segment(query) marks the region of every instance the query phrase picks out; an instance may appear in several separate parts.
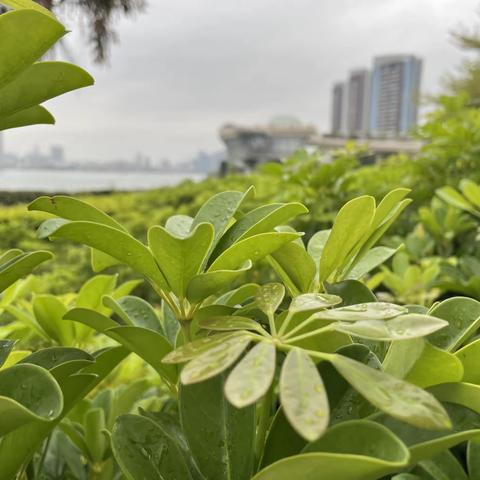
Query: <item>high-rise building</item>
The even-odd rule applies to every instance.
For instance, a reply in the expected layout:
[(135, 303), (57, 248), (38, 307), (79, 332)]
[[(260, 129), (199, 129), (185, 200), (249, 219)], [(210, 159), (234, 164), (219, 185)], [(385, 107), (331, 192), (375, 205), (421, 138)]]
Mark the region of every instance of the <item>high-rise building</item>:
[(421, 60), (411, 55), (395, 55), (375, 57), (371, 81), (370, 117), (369, 128), (370, 135), (374, 137), (385, 138), (405, 137), (417, 123), (418, 107), (422, 64)]
[(364, 69), (351, 71), (348, 82), (348, 86), (346, 112), (346, 132), (348, 137), (365, 137), (368, 131), (369, 111), (370, 89), (370, 75), (368, 70)]
[(347, 97), (346, 86), (344, 82), (338, 82), (333, 86), (332, 95), (332, 126), (331, 131), (332, 135), (337, 136), (341, 136), (345, 134), (345, 117), (346, 103)]

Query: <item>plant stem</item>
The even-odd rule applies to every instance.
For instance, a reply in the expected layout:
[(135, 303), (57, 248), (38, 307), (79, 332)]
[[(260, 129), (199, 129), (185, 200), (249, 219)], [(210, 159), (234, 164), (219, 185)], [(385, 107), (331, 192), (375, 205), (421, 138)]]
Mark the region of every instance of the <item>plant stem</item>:
[(272, 336), (276, 336), (277, 334), (277, 333), (274, 316), (273, 312), (270, 312), (268, 315), (269, 326), (270, 328), (270, 333)]
[(312, 337), (324, 332), (332, 330), (331, 325), (327, 325), (327, 326), (308, 332), (304, 334), (293, 337), (291, 337), (287, 339), (282, 339), (287, 343), (293, 343), (297, 341)]
[(185, 343), (189, 343), (191, 340), (191, 338), (190, 321), (183, 321), (182, 323), (181, 321), (181, 326), (185, 341)]
[(269, 423), (271, 415), (271, 409), (273, 401), (274, 395), (274, 381), (260, 403), (259, 408), (260, 411), (255, 444), (255, 456), (258, 467), (263, 456), (263, 452), (268, 431)]
[(279, 330), (278, 335), (281, 336), (285, 333), (286, 329), (287, 329), (293, 315), (290, 311), (289, 311), (286, 317)]
[(311, 323), (316, 320), (315, 314), (313, 314), (305, 320), (295, 327), (282, 338), (286, 339), (290, 337), (296, 333), (296, 332), (300, 331)]
[(44, 448), (43, 448), (40, 460), (39, 461), (35, 474), (35, 480), (40, 479), (41, 475), (42, 468), (45, 461), (51, 439), (51, 435), (50, 434), (45, 442)]

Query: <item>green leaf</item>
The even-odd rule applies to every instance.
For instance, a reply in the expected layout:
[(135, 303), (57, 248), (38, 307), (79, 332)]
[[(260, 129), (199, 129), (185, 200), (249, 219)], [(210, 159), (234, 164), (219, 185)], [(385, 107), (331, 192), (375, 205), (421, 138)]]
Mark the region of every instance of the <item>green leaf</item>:
[(46, 8), (39, 4), (31, 0), (1, 0), (0, 3), (9, 7), (12, 9), (17, 10), (25, 9), (38, 11), (39, 12), (50, 17), (55, 18), (52, 12)]
[(445, 186), (435, 191), (436, 195), (448, 204), (460, 209), (471, 213), (475, 213), (475, 209), (474, 209), (469, 201), (461, 194), (451, 186)]
[(362, 320), (354, 322), (340, 322), (336, 323), (331, 327), (337, 330), (357, 337), (381, 341), (404, 340), (412, 338), (423, 337), (441, 329), (447, 326), (448, 323), (432, 316), (416, 314), (405, 314), (386, 320)]
[(94, 357), (81, 349), (69, 347), (51, 347), (39, 350), (23, 358), (19, 363), (27, 363), (36, 365), (48, 370), (52, 370), (66, 363), (73, 361), (84, 360), (88, 362), (87, 364), (95, 361)]
[(276, 364), (275, 360), (276, 356), (276, 350), (273, 344), (266, 342), (260, 342), (249, 351), (241, 361), (237, 364), (229, 375), (225, 387), (225, 394), (228, 400), (237, 408), (243, 408), (256, 402), (266, 394), (272, 383), (274, 378)]
[(330, 234), (323, 250), (320, 262), (320, 282), (322, 283), (328, 279), (341, 265), (346, 263), (350, 253), (363, 236), (372, 223), (375, 212), (375, 201), (373, 197), (367, 196), (362, 196), (354, 199), (348, 202), (341, 208), (336, 217)]
[(113, 339), (130, 351), (135, 353), (153, 367), (163, 379), (168, 382), (175, 383), (177, 379), (177, 370), (175, 366), (169, 365), (162, 363), (162, 358), (172, 351), (172, 347), (168, 340), (162, 335), (156, 331), (145, 328), (133, 326), (120, 326), (115, 322), (107, 317), (91, 310), (75, 308), (69, 311), (64, 317), (65, 320), (72, 320), (89, 326)]
[(151, 253), (147, 247), (137, 240), (128, 234), (115, 228), (109, 226), (87, 221), (74, 221), (61, 224), (55, 219), (45, 221), (39, 228), (38, 233), (40, 238), (53, 237), (57, 237), (81, 243), (97, 249), (105, 253), (130, 266), (139, 273), (143, 275), (164, 289), (168, 290), (168, 286)]
[(235, 408), (225, 397), (224, 392), (225, 375), (219, 375), (207, 381), (187, 386), (180, 386), (179, 404), (182, 427), (194, 458), (200, 470), (206, 479), (225, 480), (249, 480), (253, 474), (255, 427), (255, 406), (250, 406), (240, 409)]
[(226, 339), (220, 344), (214, 346), (207, 351), (196, 357), (185, 365), (181, 373), (181, 382), (186, 385), (203, 381), (215, 376), (227, 369), (237, 360), (247, 347), (251, 341), (250, 336), (238, 337), (233, 337)]
[(341, 303), (342, 299), (336, 295), (315, 293), (307, 293), (293, 298), (288, 310), (293, 314), (304, 313), (311, 313), (324, 310)]
[(77, 66), (63, 62), (42, 62), (33, 64), (17, 76), (13, 82), (3, 86), (0, 90), (0, 117), (7, 117), (18, 112), (37, 105), (47, 100), (58, 96), (70, 91), (88, 86), (93, 85), (94, 81), (92, 77), (84, 70)]
[(406, 467), (409, 459), (408, 450), (400, 440), (386, 428), (378, 428), (373, 422), (363, 421), (349, 421), (332, 427), (316, 442), (306, 447), (306, 453), (286, 458), (270, 465), (254, 476), (252, 480), (289, 480), (293, 479), (312, 480), (326, 479), (345, 480), (359, 479), (366, 480), (376, 480)]
[(469, 179), (462, 179), (460, 182), (459, 187), (463, 194), (468, 200), (470, 202), (476, 207), (480, 207), (480, 185), (476, 184), (476, 183)]
[(480, 338), (466, 345), (455, 353), (455, 355), (461, 362), (463, 366), (464, 372), (463, 381), (469, 383), (480, 384), (480, 370), (478, 367), (480, 364)]
[(194, 276), (187, 286), (187, 299), (193, 303), (198, 303), (212, 295), (217, 294), (224, 288), (230, 285), (241, 275), (252, 268), (253, 263), (249, 260), (237, 269), (229, 270), (220, 270), (204, 273)]
[[(80, 200), (66, 196), (56, 196), (50, 197), (46, 196), (42, 196), (33, 201), (28, 207), (29, 210), (35, 210), (47, 212), (62, 218), (70, 220), (89, 221), (106, 225), (120, 230), (126, 232), (126, 230), (123, 226), (110, 216), (93, 206)], [(94, 271), (101, 271), (108, 267), (119, 263), (117, 260), (106, 254), (97, 250), (92, 250), (92, 266)]]
[(185, 215), (173, 215), (166, 220), (165, 227), (170, 234), (176, 237), (183, 238), (188, 237), (192, 229), (193, 218), (189, 216)]
[[(351, 386), (329, 362), (321, 362), (318, 366), (319, 371), (325, 385), (327, 391), (330, 408), (330, 424), (333, 425), (347, 420), (362, 419), (374, 413), (376, 409), (353, 388)], [(378, 358), (367, 346), (358, 343), (344, 346), (338, 349), (336, 353), (353, 359), (364, 364), (373, 369), (381, 370), (381, 364)]]
[(106, 439), (103, 432), (106, 427), (105, 416), (104, 410), (100, 408), (93, 408), (86, 412), (84, 419), (85, 437), (90, 453), (90, 458), (96, 463), (100, 462), (103, 460), (107, 447)]
[(454, 403), (465, 406), (480, 414), (480, 386), (461, 382), (454, 383), (447, 383), (433, 386), (429, 389), (440, 401)]
[(376, 211), (374, 219), (363, 241), (358, 253), (355, 258), (354, 264), (359, 260), (363, 258), (371, 248), (384, 234), (396, 220), (402, 212), (412, 201), (412, 199), (407, 199), (399, 201), (402, 198), (408, 193), (405, 189), (399, 189), (393, 191), (386, 195), (378, 207)]
[(234, 307), (237, 305), (242, 304), (249, 300), (253, 299), (260, 288), (260, 286), (254, 283), (246, 283), (239, 287), (226, 293), (216, 300), (215, 304), (220, 304), (229, 306)]
[(105, 305), (112, 309), (123, 321), (127, 325), (145, 328), (156, 331), (164, 336), (163, 330), (157, 315), (152, 306), (147, 302), (141, 298), (133, 296), (126, 296), (122, 297), (117, 300), (110, 296), (104, 296), (103, 301)]
[(346, 279), (360, 279), (373, 270), (384, 263), (396, 253), (398, 252), (399, 248), (395, 249), (380, 246), (370, 249), (349, 272)]
[(64, 320), (71, 320), (82, 324), (87, 326), (96, 331), (103, 333), (110, 328), (119, 326), (119, 324), (115, 321), (105, 315), (95, 311), (89, 309), (79, 308), (75, 308), (69, 311), (63, 316)]
[(331, 228), (327, 230), (323, 230), (316, 233), (311, 237), (307, 245), (307, 251), (314, 261), (316, 265), (319, 265), (323, 250), (331, 232)]
[(429, 429), (448, 429), (451, 425), (448, 415), (440, 403), (429, 393), (413, 385), (395, 378), (382, 372), (368, 367), (356, 361), (340, 355), (332, 356), (331, 362), (343, 377), (363, 396), (376, 407), (392, 416), (417, 427)]
[(47, 52), (66, 32), (64, 27), (54, 19), (39, 12), (31, 10), (6, 12), (0, 19), (0, 30), (2, 34), (0, 40), (0, 50), (2, 54), (2, 61), (0, 65), (0, 88), (12, 81), (19, 74)]
[(329, 420), (329, 407), (327, 395), (321, 378), (314, 363), (303, 350), (296, 348), (289, 352), (283, 365), (280, 378), (280, 398), (285, 415), (295, 430), (308, 441), (312, 442), (319, 438), (326, 430)]
[(341, 307), (329, 310), (323, 310), (317, 313), (315, 317), (320, 320), (327, 320), (349, 322), (354, 322), (374, 320), (390, 320), (401, 315), (405, 317), (408, 311), (405, 307), (385, 302), (368, 302)]
[(61, 345), (68, 346), (72, 345), (75, 341), (75, 325), (64, 321), (63, 318), (67, 310), (66, 306), (56, 297), (52, 295), (37, 295), (33, 300), (33, 311), (37, 322), (49, 336), (53, 340)]
[(51, 125), (55, 124), (55, 119), (49, 111), (40, 105), (37, 105), (8, 116), (0, 118), (0, 131), (38, 124), (47, 124)]
[(273, 204), (261, 206), (249, 212), (243, 216), (232, 225), (221, 238), (213, 255), (217, 256), (236, 242), (257, 234), (265, 233), (286, 222), (290, 219), (294, 217), (308, 212), (308, 209), (303, 205), (299, 203), (290, 203), (286, 204)]
[(13, 479), (23, 465), (28, 462), (41, 445), (43, 440), (52, 432), (54, 428), (73, 406), (83, 398), (94, 388), (127, 356), (128, 352), (121, 347), (105, 349), (95, 355), (95, 363), (74, 374), (60, 375), (56, 377), (64, 395), (64, 408), (61, 415), (53, 422), (42, 422), (34, 421), (5, 436), (0, 443), (0, 460), (2, 479)]
[(269, 232), (249, 237), (234, 244), (215, 259), (207, 271), (211, 272), (221, 270), (233, 270), (241, 267), (245, 261), (250, 260), (253, 262), (257, 261), (274, 252), (286, 244), (300, 237), (302, 234), (287, 232)]
[(343, 299), (342, 306), (346, 306), (377, 301), (376, 297), (366, 285), (356, 280), (343, 280), (345, 281), (325, 285), (326, 291), (330, 294), (335, 294)]
[(76, 302), (76, 307), (81, 308), (87, 308), (97, 310), (101, 313), (108, 314), (108, 309), (104, 308), (102, 304), (102, 296), (112, 293), (116, 286), (118, 275), (98, 275), (89, 279), (81, 288), (78, 294)]
[(287, 285), (292, 295), (297, 295), (308, 292), (315, 278), (316, 272), (316, 265), (312, 257), (306, 252), (304, 247), (295, 242), (290, 242), (271, 254), (269, 260), (282, 281)]
[(121, 415), (116, 422), (112, 434), (112, 447), (115, 458), (124, 474), (128, 480), (163, 480), (167, 479), (178, 480), (187, 480), (192, 479), (189, 469), (184, 460), (179, 447), (174, 440), (160, 425), (149, 418), (136, 415)]
[(461, 382), (464, 377), (464, 370), (461, 362), (457, 357), (426, 342), (425, 347), (420, 357), (406, 375), (405, 380), (423, 388), (429, 387), (434, 385), (452, 382)]
[(39, 197), (29, 204), (28, 210), (33, 211), (41, 211), (55, 215), (58, 217), (69, 220), (88, 221), (102, 224), (127, 232), (123, 226), (110, 216), (97, 208), (81, 200), (66, 196), (56, 195), (58, 196), (43, 196)]
[(480, 432), (480, 415), (472, 410), (461, 405), (450, 403), (445, 403), (444, 406), (451, 420), (453, 425), (451, 430), (428, 430), (421, 428), (417, 428), (383, 414), (375, 416), (374, 420), (380, 423), (389, 429), (396, 435), (408, 446), (411, 453), (411, 465), (414, 465), (423, 459), (431, 458), (434, 455), (463, 442), (479, 436)]
[(250, 187), (245, 193), (236, 191), (228, 191), (217, 194), (212, 197), (204, 204), (197, 213), (190, 228), (194, 229), (198, 225), (202, 223), (212, 223), (215, 232), (213, 246), (215, 246), (235, 214), (243, 202), (254, 194), (254, 188)]
[(60, 415), (63, 407), (63, 400), (60, 388), (50, 373), (44, 369), (35, 365), (16, 365), (0, 371), (0, 415), (2, 419), (0, 426), (0, 437), (5, 435), (14, 430), (33, 421), (44, 422), (51, 422)]
[(149, 246), (161, 270), (175, 295), (180, 298), (184, 298), (186, 294), (188, 284), (192, 278), (200, 272), (213, 241), (214, 232), (212, 224), (206, 223), (201, 223), (196, 226), (189, 236), (183, 238), (174, 236), (168, 232), (165, 228), (158, 226), (150, 228), (148, 235), (148, 240)]
[(259, 323), (247, 317), (235, 316), (219, 316), (199, 321), (199, 326), (202, 328), (215, 331), (251, 330), (256, 331), (264, 335), (265, 331)]
[(15, 341), (11, 340), (0, 340), (0, 367), (5, 363), (12, 350), (15, 344)]
[(1, 265), (0, 268), (0, 292), (2, 292), (19, 279), (26, 276), (31, 273), (32, 270), (45, 261), (49, 260), (54, 257), (50, 252), (44, 251), (38, 251), (27, 254), (22, 254)]
[(467, 447), (467, 462), (469, 477), (470, 480), (480, 480), (480, 443), (478, 439), (473, 439), (468, 442)]
[(454, 351), (473, 335), (478, 329), (480, 325), (480, 302), (470, 298), (462, 297), (452, 297), (434, 306), (430, 310), (428, 314), (448, 321), (449, 326), (446, 328), (429, 336), (429, 341), (434, 345), (448, 351)]
[(170, 353), (163, 358), (162, 362), (167, 363), (185, 363), (197, 357), (215, 347), (233, 338), (240, 340), (247, 338), (246, 332), (228, 332), (200, 338), (192, 342), (183, 345)]
[(130, 326), (110, 328), (102, 333), (105, 334), (138, 355), (155, 369), (163, 379), (175, 383), (177, 379), (177, 372), (176, 367), (162, 363), (162, 358), (172, 350), (172, 346), (164, 336), (155, 331), (145, 328)]
[(256, 307), (268, 316), (273, 316), (279, 307), (282, 302), (285, 295), (285, 288), (282, 284), (276, 283), (269, 283), (260, 287), (260, 288), (256, 294), (255, 299)]
[(418, 473), (422, 472), (427, 474), (431, 479), (438, 480), (469, 480), (459, 461), (456, 458), (449, 450), (441, 453), (430, 459), (424, 460), (420, 462), (419, 466), (415, 468), (415, 472)]
[(306, 441), (294, 430), (285, 416), (281, 406), (277, 411), (270, 427), (267, 438), (263, 454), (261, 467), (263, 468), (283, 458), (292, 456), (298, 454), (306, 446)]
[(424, 339), (420, 338), (412, 338), (412, 339), (400, 341), (393, 341), (390, 345), (383, 361), (383, 370), (387, 373), (397, 378), (402, 379), (406, 377), (422, 354), (425, 348), (426, 343)]

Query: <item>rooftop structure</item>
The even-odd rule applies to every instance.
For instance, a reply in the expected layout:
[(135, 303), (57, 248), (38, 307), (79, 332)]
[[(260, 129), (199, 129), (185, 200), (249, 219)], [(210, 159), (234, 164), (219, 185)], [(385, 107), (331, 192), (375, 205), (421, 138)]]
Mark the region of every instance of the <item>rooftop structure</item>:
[(229, 170), (250, 170), (260, 163), (279, 161), (287, 157), (299, 149), (309, 145), (311, 137), (317, 133), (312, 125), (304, 125), (297, 118), (286, 116), (275, 117), (267, 126), (243, 126), (232, 124), (226, 124), (220, 130), (220, 137), (226, 146), (227, 152), (226, 164)]

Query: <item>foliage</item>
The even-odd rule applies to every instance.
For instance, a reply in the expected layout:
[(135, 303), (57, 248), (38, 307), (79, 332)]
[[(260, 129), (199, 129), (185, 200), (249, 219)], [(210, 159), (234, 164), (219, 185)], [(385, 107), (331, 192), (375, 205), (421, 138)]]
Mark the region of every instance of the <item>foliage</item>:
[(14, 9), (0, 16), (0, 49), (2, 53), (0, 64), (0, 131), (35, 124), (54, 124), (54, 117), (40, 104), (64, 93), (93, 84), (93, 79), (89, 74), (77, 66), (62, 62), (37, 62), (66, 32), (65, 28), (46, 10), (28, 0), (22, 1), (2, 0), (2, 4)]
[(52, 0), (35, 0), (35, 1), (51, 10), (57, 11), (68, 10), (78, 10), (86, 20), (88, 27), (88, 41), (91, 45), (96, 61), (100, 63), (104, 62), (107, 58), (110, 44), (118, 40), (117, 35), (112, 25), (120, 14), (129, 17), (143, 11), (145, 6), (144, 0), (67, 0), (60, 0), (56, 2)]
[[(251, 210), (242, 208), (250, 194), (232, 191), (218, 194), (207, 200), (194, 217), (172, 215), (162, 227), (152, 227), (148, 233), (148, 247), (131, 236), (111, 217), (83, 202), (65, 197), (39, 198), (29, 207), (60, 216), (44, 221), (37, 234), (79, 241), (92, 247), (93, 265), (104, 267), (121, 261), (140, 272), (164, 302), (161, 319), (138, 297), (96, 296), (95, 306), (74, 306), (63, 317), (94, 329), (137, 354), (152, 366), (175, 398), (178, 393), (178, 413), (140, 411), (141, 415), (119, 415), (112, 428), (112, 451), (126, 478), (261, 478), (288, 478), (292, 471), (312, 471), (319, 466), (338, 472), (338, 478), (350, 478), (353, 471), (372, 479), (404, 469), (478, 433), (468, 429), (459, 437), (448, 430), (457, 413), (421, 388), (448, 382), (461, 382), (464, 366), (453, 353), (474, 335), (480, 311), (478, 302), (460, 298), (442, 303), (428, 311), (378, 302), (374, 294), (357, 280), (395, 252), (395, 248), (374, 256), (375, 244), (408, 203), (405, 189), (394, 190), (377, 205), (371, 197), (360, 197), (347, 203), (338, 213), (331, 230), (314, 235), (306, 249), (295, 231), (277, 225), (306, 210), (299, 204), (269, 204)], [(96, 465), (110, 472), (116, 468), (96, 433), (107, 424), (101, 409), (93, 408), (91, 432), (87, 441), (87, 423), (82, 437), (71, 432), (92, 469)], [(265, 254), (273, 260), (272, 264), (284, 283), (248, 284), (229, 292), (231, 274), (236, 276)], [(395, 418), (406, 431), (438, 430), (425, 447), (407, 442), (389, 423)], [(436, 374), (424, 374), (434, 363), (445, 362), (445, 368)], [(367, 438), (379, 447), (360, 453)], [(383, 456), (381, 445), (391, 444), (391, 455)], [(279, 441), (292, 449), (277, 451)], [(342, 450), (348, 437), (352, 443), (348, 451)], [(462, 400), (452, 400), (463, 413)], [(97, 445), (94, 456), (87, 443)], [(408, 356), (402, 349), (411, 344)], [(176, 365), (186, 363), (181, 372)], [(367, 420), (377, 410), (377, 416)]]

